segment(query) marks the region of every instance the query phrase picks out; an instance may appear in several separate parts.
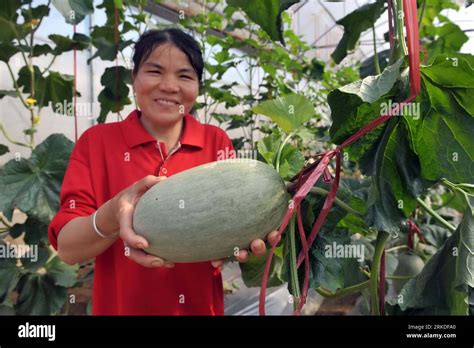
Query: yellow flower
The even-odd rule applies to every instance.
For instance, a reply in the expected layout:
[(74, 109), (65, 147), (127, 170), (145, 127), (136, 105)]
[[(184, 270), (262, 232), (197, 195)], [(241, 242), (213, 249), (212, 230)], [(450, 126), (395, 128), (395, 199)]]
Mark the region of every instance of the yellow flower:
[(33, 126), (36, 126), (40, 121), (40, 116), (38, 115), (34, 115), (33, 118)]
[(25, 26), (29, 28), (33, 27), (39, 24), (40, 20), (38, 19), (31, 19), (31, 20), (25, 23)]
[(27, 104), (32, 105), (36, 104), (37, 102), (37, 100), (33, 98), (27, 98), (25, 101)]

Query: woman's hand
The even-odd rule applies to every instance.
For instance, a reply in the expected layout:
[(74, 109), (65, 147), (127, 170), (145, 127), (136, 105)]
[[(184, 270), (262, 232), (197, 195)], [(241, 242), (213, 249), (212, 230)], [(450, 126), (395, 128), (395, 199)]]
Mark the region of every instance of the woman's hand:
[(152, 175), (147, 176), (131, 185), (116, 195), (112, 200), (112, 206), (118, 223), (120, 227), (120, 237), (124, 242), (125, 248), (129, 248), (125, 254), (132, 260), (145, 267), (165, 267), (169, 268), (174, 267), (174, 264), (166, 261), (156, 256), (148, 254), (143, 250), (149, 247), (148, 241), (143, 237), (135, 233), (132, 227), (132, 220), (135, 207), (140, 197), (149, 189), (154, 185), (166, 179), (164, 176), (157, 177)]
[[(266, 254), (266, 247), (264, 241), (260, 239), (256, 239), (251, 242), (250, 247), (251, 252), (258, 257), (262, 256)], [(269, 233), (266, 238), (271, 245), (275, 245), (280, 241), (280, 237), (278, 237), (278, 231), (275, 230)], [(237, 261), (244, 262), (248, 261), (249, 255), (248, 250), (239, 250), (239, 254), (236, 257)], [(227, 259), (228, 258), (216, 260), (211, 261), (212, 266), (216, 268), (222, 266)]]

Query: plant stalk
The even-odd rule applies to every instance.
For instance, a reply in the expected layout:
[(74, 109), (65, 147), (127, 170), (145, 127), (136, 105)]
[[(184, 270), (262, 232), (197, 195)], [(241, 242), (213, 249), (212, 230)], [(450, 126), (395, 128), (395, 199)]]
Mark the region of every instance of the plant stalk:
[(275, 167), (277, 172), (279, 172), (280, 166), (281, 155), (282, 153), (283, 148), (293, 135), (293, 133), (289, 133), (282, 143), (279, 148), (277, 155), (276, 161), (276, 165)]
[(371, 315), (381, 315), (380, 311), (378, 293), (379, 279), (381, 259), (385, 248), (385, 245), (389, 238), (390, 234), (384, 231), (378, 231), (377, 237), (373, 260), (371, 270), (370, 283), (371, 305)]
[[(334, 203), (340, 207), (348, 212), (360, 217), (364, 216), (359, 212), (338, 198), (336, 197), (334, 201)], [(327, 196), (329, 192), (326, 190), (318, 187), (315, 187), (311, 188), (310, 192), (323, 196)]]
[(436, 220), (442, 225), (452, 232), (453, 232), (457, 229), (456, 228), (443, 218), (436, 212), (424, 202), (421, 198), (417, 197), (417, 202), (422, 206), (424, 210), (428, 213)]
[(374, 64), (376, 75), (380, 75), (381, 73), (381, 68), (380, 68), (378, 56), (376, 42), (375, 25), (372, 26), (373, 39), (374, 57)]
[(290, 227), (288, 235), (289, 250), (290, 264), (290, 279), (293, 296), (293, 303), (294, 309), (297, 309), (299, 305), (301, 297), (299, 284), (297, 264), (296, 242), (295, 235), (296, 216), (294, 213), (290, 221)]
[(316, 292), (317, 292), (322, 296), (326, 298), (340, 298), (348, 295), (354, 293), (358, 292), (368, 287), (369, 287), (370, 281), (371, 280), (367, 280), (367, 281), (345, 288), (339, 290), (335, 293), (331, 293), (331, 292), (323, 288), (316, 288)]

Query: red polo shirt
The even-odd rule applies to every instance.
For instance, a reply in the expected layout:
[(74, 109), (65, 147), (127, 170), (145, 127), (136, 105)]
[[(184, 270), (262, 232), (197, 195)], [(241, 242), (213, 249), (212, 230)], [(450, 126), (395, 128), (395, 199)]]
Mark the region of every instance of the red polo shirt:
[[(143, 127), (140, 122), (140, 111), (134, 111), (124, 121), (97, 125), (86, 130), (75, 145), (62, 185), (60, 197), (60, 208), (50, 224), (48, 233), (51, 244), (57, 249), (57, 237), (62, 227), (71, 220), (77, 217), (90, 215), (103, 204), (125, 188), (149, 174), (170, 176), (187, 169), (216, 160), (219, 154), (227, 154), (233, 149), (231, 141), (224, 131), (217, 127), (200, 123), (190, 115), (184, 115), (184, 127), (180, 142), (180, 147), (168, 157), (164, 144), (160, 142), (164, 163), (156, 141)], [(93, 290), (92, 313), (96, 315), (223, 315), (223, 286), (220, 270), (213, 268), (210, 262), (192, 263), (179, 263), (173, 268), (145, 268), (124, 256), (124, 242), (119, 238), (112, 246), (96, 257)]]

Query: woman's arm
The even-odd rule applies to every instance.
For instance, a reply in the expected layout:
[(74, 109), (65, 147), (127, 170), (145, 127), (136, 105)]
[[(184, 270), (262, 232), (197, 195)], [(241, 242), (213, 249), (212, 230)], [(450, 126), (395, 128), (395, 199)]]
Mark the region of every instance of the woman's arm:
[(59, 232), (57, 249), (60, 259), (69, 264), (75, 264), (96, 257), (113, 244), (115, 240), (120, 237), (124, 244), (124, 255), (141, 265), (147, 267), (173, 267), (174, 263), (166, 262), (161, 258), (145, 253), (144, 249), (148, 248), (148, 241), (133, 231), (132, 224), (133, 212), (140, 197), (152, 186), (167, 178), (149, 175), (129, 186), (99, 208), (96, 217), (96, 224), (99, 231), (106, 236), (110, 236), (119, 233), (117, 238), (111, 239), (103, 238), (96, 233), (93, 227), (93, 215), (72, 219)]
[[(100, 254), (113, 244), (117, 238), (107, 239), (101, 237), (93, 230), (93, 215), (80, 217), (74, 219), (67, 223), (61, 230), (58, 237), (58, 256), (67, 264), (73, 264), (82, 262), (95, 257)], [(109, 200), (98, 209), (96, 220), (96, 224), (100, 232), (108, 237), (119, 232), (120, 227), (112, 209), (112, 200)]]

